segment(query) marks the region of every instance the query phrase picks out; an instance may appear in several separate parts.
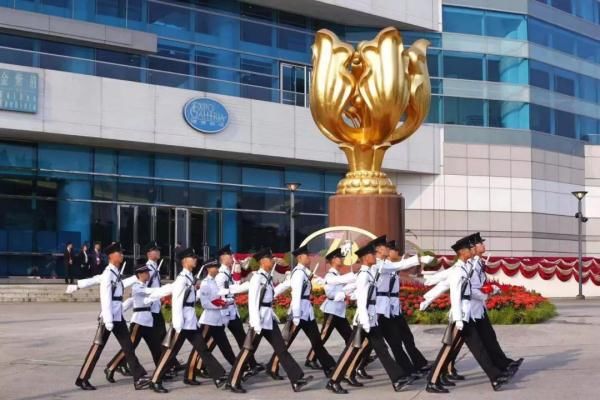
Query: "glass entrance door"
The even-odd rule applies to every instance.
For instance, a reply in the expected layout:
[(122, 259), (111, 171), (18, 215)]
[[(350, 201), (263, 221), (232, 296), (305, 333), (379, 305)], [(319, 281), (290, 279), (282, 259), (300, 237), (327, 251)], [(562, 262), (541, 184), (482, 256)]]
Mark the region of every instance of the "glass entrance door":
[(307, 67), (302, 65), (298, 65), (286, 63), (280, 63), (280, 81), (281, 103), (305, 107), (307, 103), (307, 96), (308, 90)]

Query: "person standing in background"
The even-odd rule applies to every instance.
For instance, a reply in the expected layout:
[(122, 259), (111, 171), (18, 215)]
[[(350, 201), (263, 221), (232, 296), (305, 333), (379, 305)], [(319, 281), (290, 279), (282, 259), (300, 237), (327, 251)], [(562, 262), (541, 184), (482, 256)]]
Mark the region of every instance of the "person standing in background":
[(73, 250), (73, 246), (72, 242), (67, 242), (63, 257), (65, 269), (65, 284), (74, 284), (73, 274), (74, 260)]
[(90, 271), (92, 276), (102, 273), (105, 264), (103, 255), (101, 249), (101, 243), (95, 243), (94, 248), (90, 256)]
[(87, 243), (84, 243), (81, 247), (80, 251), (77, 255), (77, 263), (80, 268), (80, 276), (83, 278), (91, 277), (90, 260), (88, 252), (89, 250)]

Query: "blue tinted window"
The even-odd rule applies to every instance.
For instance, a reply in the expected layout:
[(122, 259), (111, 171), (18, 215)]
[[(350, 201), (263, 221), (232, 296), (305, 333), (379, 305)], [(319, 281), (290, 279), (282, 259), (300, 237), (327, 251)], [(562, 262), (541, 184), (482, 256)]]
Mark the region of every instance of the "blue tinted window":
[[(176, 156), (156, 155), (154, 163), (154, 177), (177, 179), (188, 179), (187, 172), (188, 167), (185, 159), (180, 156)], [(187, 204), (186, 197), (188, 193), (185, 189), (187, 188), (188, 184), (184, 182), (164, 181), (157, 180), (155, 185), (157, 191), (156, 196), (156, 200), (170, 204)]]
[(530, 129), (536, 131), (548, 133), (552, 133), (551, 112), (550, 108), (534, 104), (530, 104)]
[(527, 32), (525, 18), (524, 16), (512, 14), (487, 11), (486, 10), (484, 22), (484, 35), (511, 39), (526, 40), (527, 38)]
[(561, 136), (573, 138), (576, 138), (575, 121), (575, 115), (567, 112), (558, 110), (554, 110), (555, 120), (555, 133)]
[(555, 76), (555, 91), (561, 93), (571, 96), (575, 96), (575, 74), (571, 73), (567, 73), (566, 72), (559, 73), (557, 72)]
[(483, 55), (481, 54), (445, 52), (443, 58), (443, 63), (444, 77), (452, 78), (479, 80), (483, 80)]
[(13, 143), (0, 143), (0, 166), (5, 167), (12, 167), (33, 168), (35, 160), (35, 149), (33, 146)]
[(60, 170), (69, 171), (82, 171), (86, 172), (91, 171), (92, 154), (90, 149), (83, 147), (69, 146), (65, 145), (43, 144), (38, 144), (38, 162), (39, 168)]
[(488, 126), (515, 129), (529, 129), (529, 105), (525, 103), (493, 100), (488, 100)]
[(451, 7), (443, 7), (443, 28), (444, 32), (453, 32), (478, 35), (483, 35), (483, 11)]
[(550, 90), (550, 68), (545, 64), (532, 60), (530, 63), (530, 84), (534, 86)]
[(596, 119), (584, 116), (578, 115), (577, 114), (576, 119), (579, 133), (579, 137), (585, 141), (588, 135), (598, 135), (600, 132), (600, 121)]
[(169, 5), (161, 3), (148, 2), (148, 22), (157, 34), (166, 35), (170, 35), (178, 37), (187, 37), (185, 33), (190, 31), (190, 10), (186, 8)]
[(484, 101), (480, 99), (459, 98), (453, 97), (444, 97), (444, 123), (449, 124), (467, 125), (484, 126)]
[(440, 96), (432, 95), (431, 98), (429, 113), (426, 119), (426, 123), (441, 123), (442, 121), (441, 115), (442, 105), (442, 97)]
[(578, 83), (579, 91), (577, 97), (590, 102), (599, 102), (598, 93), (600, 89), (600, 81), (588, 76), (584, 75), (578, 75), (579, 85)]
[(547, 25), (535, 19), (531, 18), (528, 21), (528, 40), (534, 43), (539, 44), (543, 46), (550, 47), (550, 32), (548, 32)]
[(550, 0), (550, 5), (553, 7), (568, 13), (572, 13), (572, 5), (571, 0)]
[(489, 81), (498, 82), (517, 83), (526, 84), (528, 81), (528, 64), (526, 59), (512, 57), (491, 55), (486, 55), (486, 60), (487, 74), (485, 80)]

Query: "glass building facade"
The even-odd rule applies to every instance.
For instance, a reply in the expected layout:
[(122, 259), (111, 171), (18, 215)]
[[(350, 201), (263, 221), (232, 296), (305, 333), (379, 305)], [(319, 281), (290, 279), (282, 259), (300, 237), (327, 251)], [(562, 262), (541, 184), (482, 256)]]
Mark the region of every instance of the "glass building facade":
[[(185, 240), (197, 248), (231, 243), (238, 251), (250, 251), (260, 245), (270, 245), (277, 251), (289, 250), (289, 202), (285, 182), (294, 181), (303, 183), (297, 198), (297, 239), (325, 225), (328, 193), (333, 192), (342, 172), (295, 167), (240, 164), (221, 160), (54, 144), (0, 142), (0, 204), (4, 212), (0, 219), (0, 276), (32, 273), (32, 268), (44, 276), (62, 272), (51, 255), (60, 251), (68, 240), (78, 246), (84, 242), (122, 240), (132, 256), (140, 252), (136, 245), (151, 239), (173, 244), (185, 229), (194, 232)], [(153, 84), (306, 107), (310, 82), (310, 49), (316, 30), (327, 27), (352, 44), (373, 37), (380, 29), (349, 26), (231, 0), (199, 0), (177, 1), (147, 0), (0, 0), (0, 6), (153, 33), (159, 38), (157, 54), (137, 54), (0, 32), (0, 62)], [(428, 123), (473, 126), (540, 132), (596, 143), (600, 135), (600, 72), (600, 39), (573, 32), (528, 15), (443, 5), (443, 33), (403, 31), (406, 47), (422, 36), (431, 41), (428, 57), (433, 93)], [(593, 0), (547, 0), (539, 2), (598, 25), (600, 2)], [(483, 41), (497, 43), (478, 53), (465, 44)], [(504, 93), (509, 89), (528, 93), (517, 101)], [(526, 45), (528, 52), (507, 50)], [(563, 63), (560, 57), (567, 57), (573, 62)]]

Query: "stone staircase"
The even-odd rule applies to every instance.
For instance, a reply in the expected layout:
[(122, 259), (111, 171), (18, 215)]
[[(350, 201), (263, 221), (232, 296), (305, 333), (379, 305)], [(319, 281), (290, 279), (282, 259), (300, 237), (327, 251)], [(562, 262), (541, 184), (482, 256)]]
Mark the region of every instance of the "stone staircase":
[[(99, 290), (98, 286), (86, 289), (81, 289), (72, 294), (66, 294), (65, 292), (67, 285), (55, 279), (38, 279), (16, 278), (11, 278), (7, 279), (0, 279), (0, 303), (44, 302), (99, 302)], [(129, 297), (130, 293), (130, 288), (125, 290), (125, 298)]]

